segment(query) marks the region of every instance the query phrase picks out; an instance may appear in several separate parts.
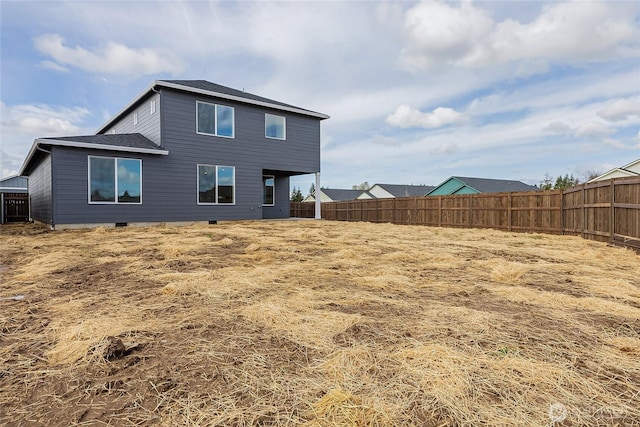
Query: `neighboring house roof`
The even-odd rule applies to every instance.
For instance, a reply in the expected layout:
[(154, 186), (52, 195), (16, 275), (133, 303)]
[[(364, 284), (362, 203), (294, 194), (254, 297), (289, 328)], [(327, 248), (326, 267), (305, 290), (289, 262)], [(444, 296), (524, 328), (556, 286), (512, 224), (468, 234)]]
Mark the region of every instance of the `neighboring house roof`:
[(452, 176), (431, 190), (427, 195), (471, 194), (478, 193), (513, 192), (534, 191), (540, 190), (537, 187), (520, 182), (522, 181), (495, 179), (467, 177)]
[(22, 177), (18, 175), (11, 175), (0, 180), (0, 192), (26, 192), (28, 189), (28, 182), (27, 178)]
[(640, 159), (638, 159), (620, 168), (615, 168), (608, 171), (603, 174), (596, 177), (588, 181), (588, 183), (607, 180), (613, 178), (629, 177), (640, 176)]
[(203, 80), (157, 80), (152, 83), (118, 113), (98, 129), (96, 133), (99, 134), (107, 129), (124, 114), (141, 101), (145, 99), (160, 88), (167, 88), (191, 93), (195, 93), (265, 107), (275, 108), (274, 109), (306, 115), (322, 119), (326, 119), (330, 117), (325, 114), (305, 109), (235, 89), (213, 83)]
[[(434, 188), (433, 186), (419, 185), (407, 185), (385, 184), (374, 184), (369, 191), (375, 198), (404, 197), (419, 197), (424, 196)], [(383, 190), (381, 192), (377, 189)]]
[(164, 150), (142, 135), (137, 133), (132, 134), (113, 134), (89, 135), (62, 137), (40, 138), (35, 140), (21, 168), (20, 175), (27, 174), (36, 153), (44, 147), (57, 146), (105, 150), (136, 153), (167, 155), (168, 151)]
[[(330, 189), (324, 188), (320, 190), (321, 194), (321, 201), (339, 201), (356, 200), (363, 192), (363, 190), (343, 189)], [(328, 200), (323, 200), (322, 193), (326, 196)]]

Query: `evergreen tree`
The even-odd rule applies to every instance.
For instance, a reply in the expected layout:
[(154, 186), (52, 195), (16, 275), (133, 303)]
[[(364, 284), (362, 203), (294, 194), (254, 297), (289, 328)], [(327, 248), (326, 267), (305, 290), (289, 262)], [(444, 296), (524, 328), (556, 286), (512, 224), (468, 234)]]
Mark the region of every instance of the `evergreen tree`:
[(302, 193), (300, 189), (294, 186), (291, 195), (291, 201), (294, 202), (302, 202), (304, 198)]
[(313, 197), (315, 197), (315, 185), (316, 184), (312, 183), (309, 190), (309, 195)]

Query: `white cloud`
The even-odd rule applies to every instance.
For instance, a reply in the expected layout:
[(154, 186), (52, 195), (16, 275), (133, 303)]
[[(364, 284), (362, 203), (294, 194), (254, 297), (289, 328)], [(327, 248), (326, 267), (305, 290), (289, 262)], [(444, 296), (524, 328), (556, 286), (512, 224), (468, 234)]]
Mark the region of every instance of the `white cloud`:
[(565, 123), (557, 121), (553, 122), (546, 126), (543, 130), (546, 131), (556, 134), (566, 134), (570, 132), (571, 131), (571, 127)]
[(69, 107), (51, 106), (42, 104), (36, 105), (25, 104), (12, 106), (8, 106), (4, 102), (0, 102), (0, 135), (3, 151), (0, 161), (0, 169), (4, 173), (8, 172), (17, 173), (29, 149), (36, 138), (40, 137), (63, 136), (85, 134), (89, 134), (93, 131), (82, 126), (84, 121), (90, 116), (90, 112), (86, 109), (78, 107)]
[(629, 148), (619, 141), (613, 139), (607, 138), (602, 142), (606, 145), (616, 149), (625, 149)]
[(611, 103), (597, 113), (602, 118), (609, 121), (616, 122), (623, 121), (632, 116), (640, 116), (640, 97), (634, 100), (628, 99), (619, 99)]
[(635, 56), (640, 52), (640, 32), (635, 21), (637, 10), (631, 2), (568, 2), (545, 4), (538, 16), (530, 22), (524, 23), (511, 18), (496, 23), (484, 10), (465, 1), (458, 4), (424, 1), (408, 11), (405, 18), (405, 28), (408, 44), (403, 53), (403, 59), (409, 68), (416, 70), (432, 68), (434, 66), (451, 64), (474, 68), (517, 61), (522, 61), (516, 72), (520, 77), (548, 71), (550, 62), (559, 63), (571, 63), (596, 62), (614, 58)]
[(459, 7), (452, 6), (448, 3), (443, 3), (432, 1), (424, 1), (412, 8), (406, 13), (405, 22), (405, 28), (409, 41), (409, 46), (404, 52), (405, 59), (411, 68), (424, 69), (445, 62), (471, 61), (479, 54), (477, 41), (486, 38), (490, 33), (494, 22), (487, 13), (481, 9), (475, 7), (469, 2), (462, 2)]
[(68, 68), (64, 67), (57, 63), (52, 61), (46, 60), (41, 62), (41, 66), (44, 68), (54, 70), (52, 71), (65, 72), (69, 72)]
[(423, 128), (436, 128), (451, 124), (456, 124), (464, 121), (465, 116), (451, 108), (443, 107), (439, 107), (428, 113), (424, 113), (418, 110), (405, 105), (400, 105), (393, 114), (389, 115), (386, 119), (387, 123), (394, 126), (402, 128), (422, 127)]
[(61, 72), (68, 66), (79, 68), (85, 71), (112, 74), (122, 74), (138, 76), (160, 73), (168, 73), (174, 75), (180, 73), (183, 69), (181, 62), (173, 55), (165, 51), (150, 48), (134, 49), (115, 42), (109, 42), (104, 46), (91, 51), (79, 46), (73, 48), (65, 46), (63, 37), (56, 34), (46, 34), (34, 38), (34, 44), (37, 50), (50, 57), (56, 62), (46, 61), (41, 65)]
[(71, 135), (77, 134), (83, 129), (79, 125), (90, 113), (87, 109), (78, 107), (54, 107), (47, 105), (25, 105), (7, 106), (4, 102), (0, 102), (2, 114), (1, 120), (2, 128), (2, 134), (7, 135), (12, 133), (23, 134), (31, 134), (35, 137)]
[(579, 126), (575, 129), (574, 136), (580, 138), (584, 137), (587, 138), (595, 138), (608, 136), (616, 133), (616, 130), (610, 128), (603, 124), (591, 121), (592, 122), (585, 123)]

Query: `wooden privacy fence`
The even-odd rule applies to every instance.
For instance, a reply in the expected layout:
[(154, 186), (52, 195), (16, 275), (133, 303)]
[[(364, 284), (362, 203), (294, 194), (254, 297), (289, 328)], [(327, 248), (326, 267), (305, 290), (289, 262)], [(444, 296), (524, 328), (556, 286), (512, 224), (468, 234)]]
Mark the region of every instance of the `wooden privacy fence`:
[[(549, 191), (442, 196), (358, 200), (322, 203), (322, 218), (329, 220), (383, 222), (398, 224), (472, 228), (489, 228), (510, 231), (577, 235), (590, 239), (631, 247), (640, 251), (640, 178), (623, 178), (581, 185), (564, 191), (558, 190)], [(309, 218), (314, 217), (314, 203), (291, 203), (291, 216)]]

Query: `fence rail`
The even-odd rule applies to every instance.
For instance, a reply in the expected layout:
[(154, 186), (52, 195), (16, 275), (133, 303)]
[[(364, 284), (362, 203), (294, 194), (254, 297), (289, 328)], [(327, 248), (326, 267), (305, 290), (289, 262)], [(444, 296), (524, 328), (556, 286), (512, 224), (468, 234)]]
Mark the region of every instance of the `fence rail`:
[[(487, 193), (483, 194), (358, 200), (322, 203), (322, 218), (329, 220), (383, 222), (398, 224), (470, 228), (489, 228), (510, 231), (573, 235), (629, 247), (640, 252), (640, 178), (621, 178), (588, 184), (583, 184), (564, 191), (560, 190), (510, 193)], [(291, 217), (314, 218), (314, 203), (291, 203)]]

